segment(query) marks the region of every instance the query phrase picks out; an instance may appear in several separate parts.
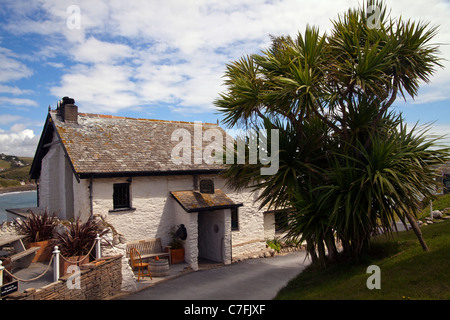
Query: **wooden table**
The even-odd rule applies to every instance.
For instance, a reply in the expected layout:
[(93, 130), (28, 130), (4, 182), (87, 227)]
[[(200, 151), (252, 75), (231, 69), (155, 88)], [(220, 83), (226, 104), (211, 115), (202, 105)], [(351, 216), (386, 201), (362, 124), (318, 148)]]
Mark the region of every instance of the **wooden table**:
[(8, 257), (11, 258), (11, 262), (16, 266), (21, 268), (25, 268), (29, 266), (36, 252), (41, 247), (34, 247), (26, 249), (22, 241), (26, 236), (24, 235), (4, 235), (0, 237), (0, 248), (7, 246), (12, 246), (15, 250), (15, 254)]

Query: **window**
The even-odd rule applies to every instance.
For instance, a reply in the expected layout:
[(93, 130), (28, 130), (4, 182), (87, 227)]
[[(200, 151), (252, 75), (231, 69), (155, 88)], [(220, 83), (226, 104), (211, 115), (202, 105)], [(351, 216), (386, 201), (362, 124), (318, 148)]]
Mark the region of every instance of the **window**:
[(278, 232), (282, 232), (286, 230), (287, 228), (287, 221), (289, 212), (285, 210), (275, 211), (275, 231)]
[(127, 209), (131, 208), (130, 195), (130, 184), (128, 183), (120, 183), (118, 184), (114, 184), (113, 189), (114, 187), (113, 194), (113, 200), (114, 210), (119, 209)]
[(232, 208), (231, 209), (231, 230), (239, 230), (238, 217), (238, 208), (236, 207)]

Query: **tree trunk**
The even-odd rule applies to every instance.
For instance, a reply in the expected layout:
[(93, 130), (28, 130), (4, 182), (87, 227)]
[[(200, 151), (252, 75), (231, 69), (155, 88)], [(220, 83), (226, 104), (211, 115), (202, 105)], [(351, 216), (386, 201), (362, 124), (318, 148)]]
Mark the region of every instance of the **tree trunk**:
[(428, 252), (429, 250), (429, 249), (426, 244), (420, 229), (416, 222), (416, 221), (413, 217), (409, 212), (405, 212), (406, 217), (411, 226), (421, 245), (424, 251)]
[(337, 260), (338, 255), (338, 251), (336, 247), (334, 235), (332, 233), (327, 237), (325, 238), (325, 242), (328, 252), (329, 261), (334, 262)]
[(307, 251), (311, 258), (312, 262), (312, 264), (314, 264), (318, 262), (318, 258), (316, 253), (316, 249), (314, 244), (313, 241), (307, 240)]
[(320, 266), (323, 268), (327, 267), (326, 266), (326, 259), (325, 246), (323, 241), (319, 241), (318, 244), (318, 251), (319, 255), (318, 257)]
[(343, 252), (345, 256), (350, 256), (351, 254), (351, 248), (350, 244), (347, 239), (342, 239), (341, 241), (343, 249)]

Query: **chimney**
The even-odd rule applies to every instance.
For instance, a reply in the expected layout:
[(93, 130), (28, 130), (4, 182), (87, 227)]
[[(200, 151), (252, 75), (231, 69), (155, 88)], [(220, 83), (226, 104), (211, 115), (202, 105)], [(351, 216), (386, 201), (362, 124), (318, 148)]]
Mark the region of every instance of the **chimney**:
[(199, 185), (199, 189), (200, 193), (212, 194), (216, 193), (214, 191), (214, 183), (213, 179), (201, 179)]
[(61, 116), (61, 117), (64, 122), (73, 123), (77, 123), (78, 113), (78, 106), (75, 105), (75, 100), (66, 96), (62, 98), (62, 99), (59, 103), (57, 110), (57, 114)]

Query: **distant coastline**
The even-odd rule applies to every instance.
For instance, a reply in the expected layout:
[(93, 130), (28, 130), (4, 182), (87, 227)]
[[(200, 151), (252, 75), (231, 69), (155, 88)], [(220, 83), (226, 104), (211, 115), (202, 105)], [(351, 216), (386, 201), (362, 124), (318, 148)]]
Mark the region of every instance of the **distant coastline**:
[(22, 186), (6, 187), (0, 188), (0, 194), (16, 192), (31, 191), (37, 190), (36, 185), (31, 184), (27, 184)]

